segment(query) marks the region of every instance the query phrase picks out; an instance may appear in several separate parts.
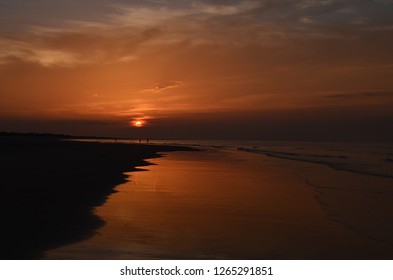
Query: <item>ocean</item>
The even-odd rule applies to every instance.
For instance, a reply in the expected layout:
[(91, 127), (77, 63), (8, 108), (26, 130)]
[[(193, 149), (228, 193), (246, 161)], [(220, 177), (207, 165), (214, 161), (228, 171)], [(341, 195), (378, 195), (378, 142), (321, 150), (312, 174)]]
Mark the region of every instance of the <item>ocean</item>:
[[(326, 165), (334, 169), (358, 173), (368, 175), (393, 178), (393, 143), (376, 143), (324, 142), (301, 142), (279, 141), (247, 141), (201, 140), (166, 140), (154, 139), (149, 141), (150, 144), (183, 145), (201, 149), (211, 149), (236, 150), (240, 151), (267, 155), (273, 157), (307, 162)], [(119, 143), (138, 143), (138, 140), (126, 140), (122, 139), (116, 141)], [(113, 139), (98, 140), (94, 139), (82, 139), (87, 141), (113, 142)], [(142, 139), (141, 143), (145, 144), (146, 140)]]

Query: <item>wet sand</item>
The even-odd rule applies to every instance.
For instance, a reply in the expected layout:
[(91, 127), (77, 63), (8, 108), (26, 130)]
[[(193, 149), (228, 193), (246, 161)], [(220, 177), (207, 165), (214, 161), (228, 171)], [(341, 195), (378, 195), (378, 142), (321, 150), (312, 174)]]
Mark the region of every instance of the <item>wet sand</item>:
[[(117, 192), (111, 195), (105, 204), (96, 208), (95, 213), (106, 222), (91, 239), (45, 252), (45, 258), (50, 259), (393, 259), (392, 234), (392, 218), (390, 181), (384, 179), (338, 171), (327, 167), (303, 162), (297, 162), (244, 152), (215, 149), (201, 152), (176, 152), (148, 161), (154, 164), (144, 167), (147, 171), (126, 173), (130, 176), (128, 181), (116, 187)], [(355, 196), (351, 191), (354, 186), (357, 192)], [(384, 191), (390, 195), (377, 195)]]
[(159, 152), (187, 149), (179, 147), (140, 145), (67, 142), (51, 137), (20, 136), (16, 135), (0, 137), (0, 150), (2, 165), (0, 172), (0, 216), (2, 235), (2, 245), (0, 251), (0, 259), (33, 259), (42, 258), (44, 251), (87, 239), (93, 236), (98, 228), (102, 227), (105, 223), (103, 219), (95, 215), (92, 210), (106, 201), (107, 197), (114, 192), (114, 187), (125, 182), (127, 177), (124, 172), (136, 170), (136, 166), (143, 166), (147, 164), (144, 159), (157, 157)]

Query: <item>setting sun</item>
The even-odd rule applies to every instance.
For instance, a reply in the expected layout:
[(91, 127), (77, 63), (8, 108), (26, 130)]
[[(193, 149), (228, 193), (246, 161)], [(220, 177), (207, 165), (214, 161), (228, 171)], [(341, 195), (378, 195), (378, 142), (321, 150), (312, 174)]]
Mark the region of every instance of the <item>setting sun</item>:
[(135, 127), (142, 127), (143, 125), (143, 121), (134, 121), (133, 124)]

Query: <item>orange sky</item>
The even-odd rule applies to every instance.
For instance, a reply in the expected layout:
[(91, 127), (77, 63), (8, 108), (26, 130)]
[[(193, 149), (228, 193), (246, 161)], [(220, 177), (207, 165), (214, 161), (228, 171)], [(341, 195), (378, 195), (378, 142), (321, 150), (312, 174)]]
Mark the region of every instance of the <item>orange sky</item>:
[[(27, 1), (0, 1), (0, 130), (31, 131), (97, 135), (199, 138), (256, 138), (305, 139), (316, 133), (323, 139), (325, 134), (345, 134), (343, 138), (358, 139), (373, 133), (381, 140), (393, 138), (386, 130), (392, 130), (393, 110), (393, 4), (389, 1), (315, 1), (311, 0), (291, 1), (94, 1)], [(144, 120), (146, 128), (130, 128), (130, 122), (138, 119)], [(323, 134), (321, 126), (329, 127)]]

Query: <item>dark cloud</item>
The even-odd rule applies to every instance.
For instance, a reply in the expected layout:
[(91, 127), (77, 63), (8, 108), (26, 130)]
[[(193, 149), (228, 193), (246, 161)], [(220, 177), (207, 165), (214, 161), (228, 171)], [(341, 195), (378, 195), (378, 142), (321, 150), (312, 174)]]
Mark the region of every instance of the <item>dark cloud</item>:
[(183, 83), (179, 81), (167, 81), (169, 82), (164, 82), (156, 84), (154, 87), (154, 91), (161, 91), (165, 89), (181, 86), (180, 85)]
[(393, 100), (393, 92), (361, 92), (357, 93), (334, 93), (323, 95), (324, 97), (329, 98), (368, 98), (387, 97), (391, 97)]

